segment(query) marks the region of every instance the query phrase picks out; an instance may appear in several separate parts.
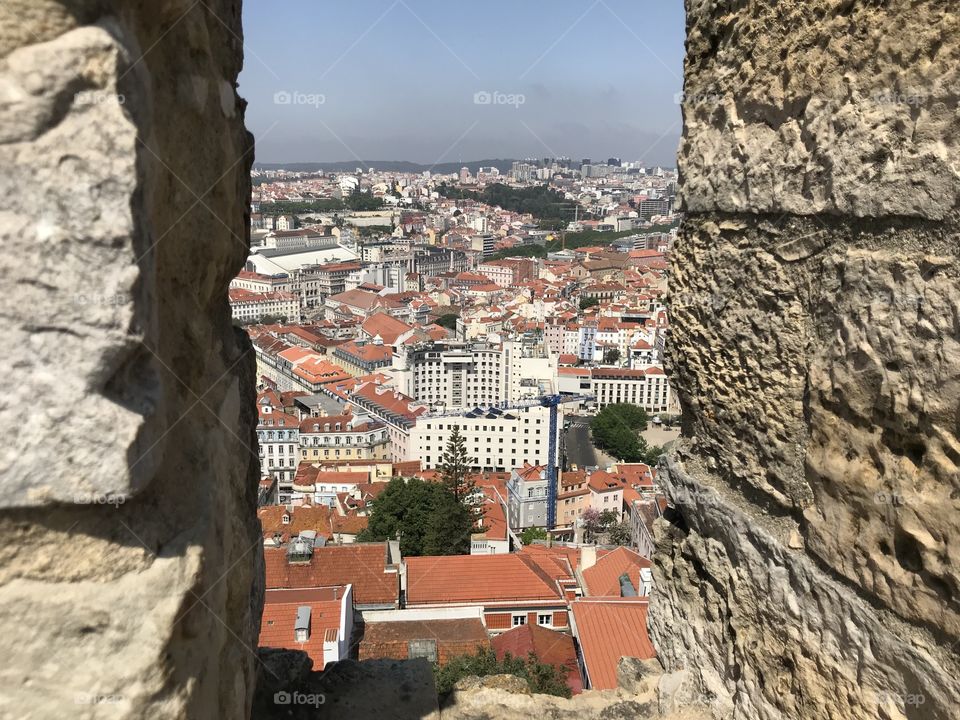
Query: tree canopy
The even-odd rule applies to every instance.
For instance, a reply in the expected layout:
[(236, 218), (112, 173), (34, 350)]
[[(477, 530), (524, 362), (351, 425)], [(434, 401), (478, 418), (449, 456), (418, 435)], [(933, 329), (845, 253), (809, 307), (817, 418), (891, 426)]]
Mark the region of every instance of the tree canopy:
[(630, 463), (642, 462), (655, 463), (663, 451), (658, 447), (650, 448), (639, 433), (647, 427), (648, 415), (642, 407), (626, 403), (606, 405), (591, 421), (591, 430), (594, 443), (600, 448), (617, 459)]
[(529, 213), (539, 220), (542, 226), (559, 227), (574, 219), (576, 202), (565, 198), (564, 194), (544, 184), (530, 187), (519, 187), (509, 186), (502, 183), (493, 183), (485, 187), (482, 192), (469, 191), (449, 186), (444, 182), (435, 188), (440, 195), (449, 199), (467, 199), (519, 213)]
[(537, 540), (548, 540), (548, 533), (544, 528), (536, 527), (529, 527), (524, 529), (520, 535), (521, 541), (525, 546), (530, 544)]
[(454, 426), (442, 455), (439, 469), (442, 483), (457, 502), (463, 501), (472, 491), (475, 485), (470, 478), (470, 471), (475, 459), (469, 456), (466, 447), (466, 440), (459, 430), (459, 426)]
[(447, 313), (440, 316), (436, 322), (437, 325), (452, 330), (456, 330), (457, 325), (457, 321), (459, 317), (456, 313)]
[(479, 509), (471, 503), (469, 497), (475, 486), (469, 475), (473, 459), (467, 455), (465, 439), (455, 427), (448, 440), (440, 465), (440, 482), (432, 482), (417, 478), (393, 478), (383, 492), (374, 500), (368, 526), (357, 538), (361, 542), (392, 540), (399, 537), (402, 555), (409, 556), (468, 554), (472, 536)]
[(444, 485), (415, 478), (394, 478), (374, 501), (367, 528), (360, 533), (357, 540), (363, 542), (393, 540), (399, 536), (402, 555), (409, 556), (465, 554), (469, 552), (471, 534), (474, 524), (474, 514), (466, 504), (455, 500)]

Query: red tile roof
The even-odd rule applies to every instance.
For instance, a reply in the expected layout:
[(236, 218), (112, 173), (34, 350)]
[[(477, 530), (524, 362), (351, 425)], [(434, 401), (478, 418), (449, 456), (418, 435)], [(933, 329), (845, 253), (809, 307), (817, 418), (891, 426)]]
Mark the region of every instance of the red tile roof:
[(399, 336), (413, 329), (411, 326), (385, 313), (377, 313), (372, 315), (362, 323), (361, 328), (368, 336), (372, 338), (378, 336), (382, 339), (385, 345), (393, 345)]
[[(266, 506), (258, 509), (257, 514), (262, 526), (262, 532), (265, 537), (278, 533), (293, 537), (303, 531), (314, 531), (321, 535), (329, 538), (331, 533), (330, 516), (330, 511), (328, 507), (305, 504), (289, 508), (281, 505), (275, 506)], [(283, 523), (283, 516), (288, 516), (289, 523)]]
[(617, 689), (617, 667), (621, 657), (633, 657), (643, 659), (652, 659), (656, 654), (647, 632), (647, 601), (635, 599), (597, 600), (586, 599), (573, 602), (571, 606), (576, 627), (576, 634), (583, 655), (587, 676), (591, 689)]
[[(323, 651), (324, 638), (330, 632), (335, 640), (339, 634), (341, 618), (341, 600), (332, 597), (342, 597), (343, 588), (336, 588), (340, 595), (336, 595), (330, 587), (319, 590), (302, 592), (295, 596), (283, 591), (266, 590), (258, 647), (282, 648), (306, 651), (313, 662), (313, 669), (318, 671), (324, 668), (325, 662)], [(309, 639), (305, 642), (297, 642), (295, 636), (295, 625), (298, 608), (304, 605), (311, 607)]]
[(626, 573), (629, 577), (634, 589), (639, 591), (640, 585), (640, 568), (651, 568), (651, 562), (633, 550), (624, 547), (620, 547), (599, 557), (594, 565), (582, 572), (586, 594), (592, 597), (621, 597), (620, 577)]
[(602, 470), (598, 470), (590, 474), (588, 482), (590, 489), (596, 492), (605, 492), (622, 489), (625, 485), (624, 481)]
[(407, 558), (407, 605), (451, 603), (475, 603), (517, 600), (558, 600), (561, 596), (554, 580), (533, 561), (518, 554), (494, 555), (415, 557)]
[(353, 584), (355, 603), (359, 605), (397, 605), (399, 593), (398, 573), (386, 565), (387, 557), (387, 543), (359, 543), (337, 546), (315, 547), (311, 560), (306, 563), (287, 563), (286, 548), (264, 548), (267, 588), (313, 588), (334, 585)]
[(527, 624), (512, 629), (493, 638), (491, 644), (498, 659), (502, 660), (508, 652), (514, 657), (526, 659), (530, 651), (543, 663), (555, 666), (563, 672), (567, 679), (567, 685), (575, 695), (583, 690), (575, 646), (572, 636), (533, 624)]
[(405, 660), (409, 658), (409, 642), (419, 640), (434, 640), (437, 644), (438, 658), (441, 664), (456, 655), (475, 654), (479, 647), (489, 647), (489, 639), (485, 628), (479, 617), (469, 618), (409, 621), (365, 622), (363, 638), (359, 647), (359, 660), (386, 658)]

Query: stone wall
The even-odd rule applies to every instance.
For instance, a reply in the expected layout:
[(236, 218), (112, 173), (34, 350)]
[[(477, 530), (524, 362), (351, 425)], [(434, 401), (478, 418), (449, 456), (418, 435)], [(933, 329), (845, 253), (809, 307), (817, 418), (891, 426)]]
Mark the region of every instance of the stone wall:
[(253, 408), (254, 363), (245, 336), (233, 329), (225, 290), (246, 256), (251, 139), (243, 127), (243, 106), (234, 89), (243, 54), (238, 0), (123, 2), (119, 0), (5, 0), (0, 7), (0, 225), (4, 253), (0, 260), (7, 382), (0, 411), (5, 434), (0, 470), (0, 627), (5, 660), (0, 671), (0, 717), (243, 717), (251, 704), (262, 574), (255, 497), (257, 476)]
[(960, 16), (936, 0), (782, 0), (778, 2), (689, 0), (684, 131), (681, 153), (682, 191), (689, 218), (678, 245), (671, 278), (671, 372), (685, 410), (685, 442), (662, 474), (678, 511), (673, 523), (660, 526), (652, 630), (667, 669), (694, 668), (718, 712), (745, 718), (948, 718), (960, 707), (956, 652), (960, 629), (960, 251)]

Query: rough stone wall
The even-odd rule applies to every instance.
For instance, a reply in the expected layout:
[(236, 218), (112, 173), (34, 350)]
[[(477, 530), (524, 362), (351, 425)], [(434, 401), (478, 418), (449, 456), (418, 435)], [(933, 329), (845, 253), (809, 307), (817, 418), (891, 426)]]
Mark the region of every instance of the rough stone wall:
[(663, 475), (679, 513), (673, 524), (660, 526), (652, 630), (667, 669), (693, 668), (718, 711), (745, 718), (949, 718), (960, 708), (957, 656), (960, 622), (960, 242), (960, 18), (950, 4), (932, 0), (782, 0), (778, 2), (689, 0), (684, 135), (681, 150), (682, 193), (689, 217), (678, 244), (671, 280), (672, 339), (671, 372), (685, 409), (685, 442)]
[(119, 0), (5, 0), (0, 6), (0, 217), (0, 277), (7, 385), (0, 406), (5, 443), (0, 461), (0, 642), (5, 659), (0, 670), (0, 717), (244, 717), (250, 708), (261, 589), (259, 531), (255, 516), (256, 467), (252, 388), (255, 367), (245, 337), (232, 328), (225, 289), (246, 256), (251, 146), (235, 84), (242, 59), (240, 4), (237, 0), (126, 2)]

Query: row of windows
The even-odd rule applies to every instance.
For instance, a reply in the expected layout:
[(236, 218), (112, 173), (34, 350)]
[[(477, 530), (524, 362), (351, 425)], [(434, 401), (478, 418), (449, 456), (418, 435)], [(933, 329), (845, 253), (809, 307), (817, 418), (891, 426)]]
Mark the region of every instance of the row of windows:
[(292, 430), (286, 431), (280, 430), (278, 431), (258, 431), (258, 437), (261, 442), (268, 440), (285, 440), (283, 439), (294, 440), (297, 438), (298, 430)]
[[(443, 451), (445, 440), (439, 439), (440, 444), (437, 446), (438, 451)], [(481, 452), (482, 450), (478, 444), (475, 442), (472, 451), (475, 452)], [(430, 452), (432, 448), (431, 444), (424, 446), (425, 452)], [(488, 452), (492, 449), (488, 446), (493, 439), (487, 438), (487, 450)], [(511, 438), (511, 444), (517, 444), (517, 438)], [(529, 439), (523, 439), (523, 445), (529, 445)], [(504, 438), (499, 436), (498, 441), (502, 445), (504, 442)]]
[[(300, 445), (304, 447), (310, 446), (327, 445), (331, 444), (331, 438), (328, 436), (324, 436), (321, 443), (321, 438), (317, 437), (312, 437), (312, 444), (309, 437), (300, 437)], [(356, 440), (356, 444), (372, 443), (376, 442), (378, 438), (377, 433), (364, 436), (358, 436)], [(353, 436), (348, 434), (342, 444), (340, 436), (334, 436), (332, 444), (338, 445), (343, 444), (350, 445), (353, 444)], [(386, 440), (386, 431), (382, 431), (379, 435), (379, 440)]]

